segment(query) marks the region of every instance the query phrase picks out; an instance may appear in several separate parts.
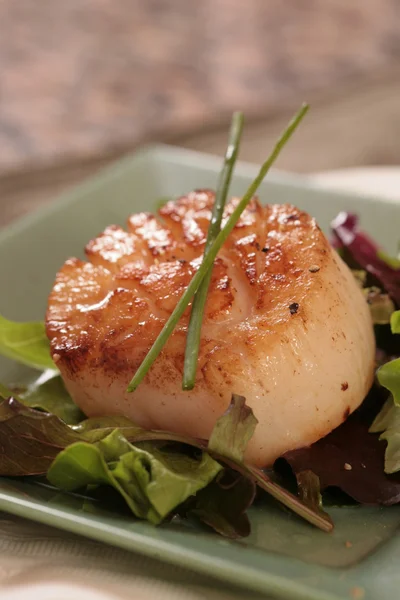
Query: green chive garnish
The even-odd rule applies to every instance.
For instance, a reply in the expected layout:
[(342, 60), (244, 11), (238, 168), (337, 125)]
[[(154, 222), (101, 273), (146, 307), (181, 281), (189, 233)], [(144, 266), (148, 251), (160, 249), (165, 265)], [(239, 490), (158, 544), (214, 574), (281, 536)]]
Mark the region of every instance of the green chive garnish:
[(178, 302), (174, 310), (145, 358), (136, 372), (127, 389), (128, 392), (133, 392), (143, 380), (151, 366), (160, 353), (191, 300), (199, 288), (202, 281), (213, 264), (220, 249), (235, 226), (241, 215), (252, 198), (279, 154), (298, 126), (308, 110), (309, 106), (305, 103), (296, 114), (278, 140), (268, 158), (261, 167), (260, 171), (242, 198), (204, 257), (202, 264)]
[[(219, 179), (204, 251), (204, 255), (208, 252), (220, 231), (222, 218), (234, 166), (237, 158), (243, 126), (243, 113), (237, 112), (233, 115), (223, 167)], [(202, 324), (205, 305), (212, 273), (212, 266), (206, 273), (196, 294), (193, 301), (187, 335), (186, 343), (182, 389), (187, 390), (193, 389), (195, 382)]]

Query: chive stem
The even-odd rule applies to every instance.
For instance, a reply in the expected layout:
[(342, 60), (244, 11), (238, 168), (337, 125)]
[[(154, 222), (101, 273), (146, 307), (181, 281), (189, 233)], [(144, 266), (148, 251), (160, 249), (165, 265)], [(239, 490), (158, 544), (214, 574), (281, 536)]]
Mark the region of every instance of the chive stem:
[[(238, 154), (243, 126), (243, 112), (234, 112), (232, 119), (227, 148), (222, 169), (220, 174), (204, 251), (204, 257), (220, 231), (224, 209), (234, 167)], [(186, 343), (182, 389), (187, 390), (192, 390), (195, 384), (203, 315), (212, 274), (212, 265), (204, 277), (193, 301), (187, 334)]]
[(206, 254), (201, 265), (178, 302), (174, 310), (129, 384), (127, 391), (131, 392), (135, 391), (160, 353), (199, 287), (207, 272), (211, 268), (220, 249), (235, 226), (241, 215), (252, 198), (281, 151), (300, 123), (310, 107), (304, 103), (286, 128), (277, 141), (270, 155), (261, 167), (259, 173), (251, 184)]

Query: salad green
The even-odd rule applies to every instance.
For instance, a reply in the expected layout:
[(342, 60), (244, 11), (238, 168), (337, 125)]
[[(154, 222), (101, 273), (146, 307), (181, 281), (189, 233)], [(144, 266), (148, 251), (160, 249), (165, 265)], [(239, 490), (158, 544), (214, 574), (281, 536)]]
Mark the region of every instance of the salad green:
[(105, 484), (114, 487), (124, 499), (135, 516), (158, 524), (183, 502), (207, 486), (222, 469), (221, 464), (216, 461), (206, 452), (201, 452), (199, 457), (192, 457), (183, 452), (164, 450), (149, 442), (141, 443), (140, 446), (129, 443), (120, 430), (115, 429), (103, 439), (93, 444), (86, 442), (76, 442), (58, 454), (47, 473), (47, 478), (55, 487), (68, 491), (74, 491), (88, 486)]
[[(371, 393), (373, 410), (367, 402), (340, 427), (311, 447), (294, 451), (283, 456), (297, 478), (298, 496), (294, 495), (279, 483), (276, 475), (248, 465), (243, 461), (246, 447), (258, 422), (243, 397), (233, 394), (230, 408), (216, 423), (209, 442), (169, 432), (145, 430), (124, 416), (107, 416), (87, 419), (73, 402), (51, 360), (49, 342), (45, 336), (43, 323), (17, 323), (1, 319), (3, 331), (0, 353), (44, 371), (35, 383), (17, 392), (0, 384), (0, 437), (2, 444), (0, 455), (0, 476), (45, 476), (52, 485), (68, 493), (84, 488), (87, 495), (96, 492), (96, 498), (106, 486), (118, 493), (135, 516), (157, 524), (176, 516), (199, 520), (227, 537), (247, 536), (251, 528), (246, 511), (254, 500), (257, 488), (264, 491), (296, 513), (326, 531), (332, 530), (332, 521), (322, 507), (321, 491), (333, 485), (342, 489), (359, 502), (389, 504), (400, 502), (400, 481), (396, 479), (400, 466), (400, 371), (400, 313), (392, 294), (377, 285), (363, 264), (356, 263), (357, 278), (371, 306), (377, 301), (379, 309), (370, 309), (375, 322), (381, 365), (377, 372), (377, 381)], [(342, 464), (351, 464), (352, 476), (347, 476)]]
[(51, 357), (48, 340), (46, 335), (44, 322), (27, 322), (23, 323), (10, 321), (0, 315), (0, 353), (7, 357), (30, 367), (40, 369), (50, 369), (58, 371)]
[[(390, 505), (400, 501), (400, 440), (400, 261), (387, 255), (359, 228), (357, 215), (341, 212), (332, 224), (335, 246), (351, 269), (369, 304), (378, 347), (376, 382), (362, 406), (351, 416), (347, 413), (341, 426), (311, 446), (286, 453), (279, 461), (289, 465), (297, 483), (297, 496), (280, 484), (287, 481), (277, 465), (269, 472), (246, 464), (244, 453), (258, 423), (245, 398), (234, 393), (228, 410), (217, 420), (208, 441), (166, 431), (146, 430), (123, 416), (86, 417), (73, 402), (53, 361), (43, 322), (17, 323), (0, 316), (0, 354), (41, 371), (40, 377), (26, 388), (18, 389), (0, 384), (0, 476), (46, 478), (52, 486), (67, 493), (84, 490), (89, 507), (92, 493), (98, 501), (105, 489), (118, 495), (135, 516), (157, 525), (174, 517), (196, 519), (231, 539), (249, 535), (250, 525), (246, 510), (252, 505), (258, 491), (265, 492), (298, 515), (325, 531), (333, 530), (332, 520), (322, 507), (322, 492), (331, 487), (339, 488), (360, 503)], [(185, 358), (183, 389), (191, 389), (194, 384), (203, 311), (211, 268), (216, 256), (277, 156), (308, 110), (305, 104), (284, 132), (258, 174), (221, 229), (222, 213), (242, 130), (242, 114), (235, 117), (202, 263), (128, 387), (128, 391), (135, 390), (160, 352), (189, 303), (194, 298)]]

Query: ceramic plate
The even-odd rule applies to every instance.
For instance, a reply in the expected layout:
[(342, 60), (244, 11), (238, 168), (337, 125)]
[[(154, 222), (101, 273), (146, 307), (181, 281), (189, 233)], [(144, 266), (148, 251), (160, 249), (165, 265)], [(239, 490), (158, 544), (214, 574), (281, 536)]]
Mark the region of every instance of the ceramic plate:
[[(385, 508), (355, 507), (330, 509), (337, 526), (332, 534), (321, 533), (267, 499), (251, 509), (252, 533), (248, 539), (236, 542), (227, 541), (208, 531), (179, 522), (157, 527), (105, 510), (89, 513), (82, 510), (82, 497), (60, 494), (32, 482), (0, 479), (0, 509), (18, 515), (172, 563), (179, 564), (247, 588), (289, 600), (322, 600), (365, 599), (394, 600), (400, 588), (400, 539), (396, 535), (400, 519), (400, 507)], [(0, 297), (0, 312), (13, 320), (43, 319), (47, 296), (56, 271), (67, 257), (81, 254), (84, 244), (110, 223), (123, 224), (130, 212), (153, 210), (160, 198), (184, 194), (194, 188), (215, 187), (221, 161), (214, 157), (172, 148), (158, 146), (150, 148), (125, 159), (44, 209), (18, 222), (0, 233), (0, 279), (2, 286)], [(394, 254), (400, 233), (400, 204), (388, 200), (329, 192), (299, 177), (272, 173), (259, 191), (262, 202), (276, 203), (291, 202), (315, 216), (323, 229), (328, 230), (330, 221), (341, 209), (360, 213), (363, 227)], [(0, 365), (0, 380), (9, 383), (31, 378), (33, 373), (1, 358)], [(258, 170), (254, 165), (238, 164), (231, 193), (241, 195)]]

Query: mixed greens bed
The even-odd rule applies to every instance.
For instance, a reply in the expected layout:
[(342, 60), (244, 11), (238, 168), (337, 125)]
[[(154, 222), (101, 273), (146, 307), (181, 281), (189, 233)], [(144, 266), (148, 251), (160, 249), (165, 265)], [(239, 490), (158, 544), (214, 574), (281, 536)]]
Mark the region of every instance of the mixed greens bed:
[[(157, 524), (177, 516), (198, 520), (229, 538), (247, 536), (251, 529), (246, 512), (257, 495), (265, 492), (302, 517), (325, 531), (330, 531), (334, 525), (322, 506), (321, 491), (338, 487), (347, 497), (360, 503), (390, 505), (400, 502), (400, 291), (400, 261), (384, 254), (358, 227), (356, 215), (341, 213), (332, 224), (333, 242), (363, 288), (374, 321), (377, 344), (377, 377), (372, 389), (362, 406), (338, 428), (312, 446), (287, 453), (268, 471), (257, 469), (244, 463), (244, 452), (258, 422), (243, 397), (233, 394), (231, 406), (217, 422), (209, 441), (190, 438), (169, 432), (143, 430), (125, 417), (86, 418), (75, 405), (67, 392), (52, 360), (44, 326), (42, 322), (16, 323), (0, 318), (0, 353), (44, 373), (29, 387), (0, 385), (0, 475), (11, 477), (31, 477), (41, 482), (44, 476), (51, 485), (66, 492), (81, 490), (101, 501), (102, 495), (109, 502), (108, 487), (120, 496), (135, 516)], [(294, 474), (298, 493), (291, 493)]]
[[(269, 470), (258, 469), (244, 462), (245, 451), (258, 422), (244, 397), (232, 393), (231, 406), (216, 423), (208, 441), (162, 431), (145, 430), (122, 415), (88, 419), (72, 401), (52, 360), (44, 322), (15, 323), (0, 316), (0, 354), (42, 372), (30, 386), (0, 384), (0, 476), (30, 478), (68, 493), (84, 490), (85, 497), (109, 503), (116, 505), (120, 500), (137, 517), (158, 524), (176, 517), (196, 520), (229, 538), (245, 537), (251, 532), (247, 511), (257, 496), (267, 493), (284, 506), (324, 531), (331, 531), (334, 524), (323, 508), (321, 492), (335, 487), (345, 493), (340, 498), (367, 504), (391, 505), (400, 501), (400, 259), (387, 256), (358, 226), (358, 219), (354, 214), (342, 213), (332, 223), (333, 243), (354, 274), (371, 309), (378, 349), (376, 357), (377, 375), (373, 387), (361, 407), (338, 428), (312, 446), (288, 452)], [(194, 387), (203, 314), (213, 263), (218, 252), (281, 150), (307, 112), (306, 105), (301, 108), (277, 142), (259, 173), (222, 228), (221, 220), (239, 145), (243, 122), (241, 112), (234, 115), (225, 159), (219, 182), (202, 263), (129, 385), (128, 392), (136, 389), (157, 357), (189, 303), (193, 301), (187, 337), (182, 386), (185, 391)]]

